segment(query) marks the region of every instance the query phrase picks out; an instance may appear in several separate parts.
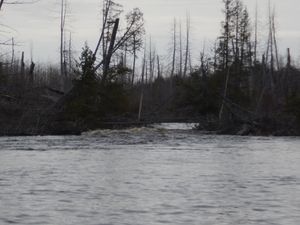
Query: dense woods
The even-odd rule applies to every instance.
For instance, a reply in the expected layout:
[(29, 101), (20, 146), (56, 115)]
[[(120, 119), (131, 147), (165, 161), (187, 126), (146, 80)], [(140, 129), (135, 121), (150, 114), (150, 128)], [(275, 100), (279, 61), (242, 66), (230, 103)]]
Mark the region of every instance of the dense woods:
[(121, 5), (111, 0), (103, 0), (102, 17), (102, 25), (99, 30), (99, 37), (94, 50), (86, 44), (83, 48), (79, 60), (73, 55), (71, 37), (69, 42), (65, 42), (67, 34), (65, 31), (66, 1), (61, 0), (61, 29), (60, 66), (56, 68), (36, 65), (32, 60), (26, 63), (24, 59), (26, 52), (17, 57), (14, 53), (14, 39), (4, 43), (12, 47), (12, 53), (8, 56), (0, 58), (0, 135), (33, 134), (76, 134), (85, 130), (126, 125), (140, 125), (155, 122), (197, 122), (200, 129), (230, 134), (250, 135), (300, 135), (300, 71), (292, 62), (291, 50), (287, 49), (284, 60), (280, 60), (276, 34), (275, 13), (269, 8), (266, 46), (262, 49), (258, 49), (257, 15), (252, 21), (246, 8), (240, 0), (223, 0), (224, 6), (223, 10), (224, 18), (221, 24), (221, 32), (210, 52), (205, 52), (204, 48), (199, 46), (200, 59), (198, 64), (192, 63), (191, 38), (191, 19), (188, 14), (184, 24), (174, 19), (171, 36), (172, 48), (166, 62), (156, 50), (151, 39), (147, 37), (144, 25), (143, 12), (136, 8), (124, 15)]

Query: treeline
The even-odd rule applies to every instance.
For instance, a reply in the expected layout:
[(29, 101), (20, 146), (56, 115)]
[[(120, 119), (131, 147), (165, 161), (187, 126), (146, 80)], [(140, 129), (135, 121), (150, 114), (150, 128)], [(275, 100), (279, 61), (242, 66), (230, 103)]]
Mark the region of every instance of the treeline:
[[(185, 26), (174, 21), (172, 36), (172, 45), (168, 64), (157, 52), (152, 41), (145, 41), (145, 34), (143, 14), (137, 7), (123, 17), (122, 6), (111, 0), (104, 0), (102, 12), (103, 20), (95, 50), (85, 45), (78, 60), (72, 60), (70, 52), (62, 44), (61, 51), (61, 62), (58, 68), (41, 69), (32, 62), (25, 65), (24, 56), (18, 61), (5, 59), (0, 65), (0, 95), (2, 134), (18, 133), (31, 134), (46, 134), (75, 133), (85, 130), (104, 127), (108, 124), (129, 124), (171, 121), (199, 122), (199, 129), (219, 131), (223, 133), (246, 134), (300, 135), (300, 71), (292, 63), (290, 49), (287, 50), (285, 63), (280, 62), (276, 35), (275, 16), (270, 7), (267, 45), (264, 50), (258, 50), (257, 16), (252, 23), (247, 9), (240, 0), (224, 0), (224, 20), (221, 27), (222, 31), (216, 42), (213, 52), (207, 53), (201, 49), (199, 65), (193, 65), (190, 36), (190, 19), (188, 15)], [(60, 35), (64, 35), (63, 25)], [(137, 62), (143, 63), (139, 68)], [(64, 17), (62, 9), (62, 22)], [(137, 60), (139, 55), (141, 60)]]

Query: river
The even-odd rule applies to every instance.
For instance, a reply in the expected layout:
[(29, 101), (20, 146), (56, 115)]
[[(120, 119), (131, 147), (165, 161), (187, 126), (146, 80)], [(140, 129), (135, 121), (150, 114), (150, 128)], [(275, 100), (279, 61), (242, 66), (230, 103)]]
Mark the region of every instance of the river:
[(197, 225), (300, 225), (300, 137), (255, 137), (221, 136), (205, 134), (189, 129), (189, 126), (169, 125), (161, 125), (148, 128), (138, 128), (123, 130), (108, 130), (88, 132), (80, 136), (26, 137), (0, 137), (0, 224), (42, 225)]

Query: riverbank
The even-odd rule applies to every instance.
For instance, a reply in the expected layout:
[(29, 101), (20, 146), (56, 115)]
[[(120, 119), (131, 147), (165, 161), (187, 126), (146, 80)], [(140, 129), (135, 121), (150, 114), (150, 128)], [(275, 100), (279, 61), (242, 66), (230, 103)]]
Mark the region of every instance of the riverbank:
[(81, 107), (73, 107), (76, 113), (66, 107), (70, 102), (77, 103), (77, 97), (74, 92), (67, 95), (47, 87), (42, 87), (38, 88), (32, 88), (19, 94), (14, 93), (10, 94), (6, 89), (7, 94), (0, 95), (0, 136), (26, 136), (49, 135), (79, 135), (83, 132), (91, 130), (106, 129), (126, 129), (132, 127), (140, 127), (163, 122), (195, 123), (199, 124), (196, 129), (206, 132), (212, 132), (216, 134), (226, 135), (257, 136), (300, 136), (299, 122), (296, 117), (287, 113), (278, 115), (273, 115), (268, 117), (252, 118), (248, 116), (238, 116), (234, 114), (227, 116), (230, 120), (219, 122), (219, 118), (213, 114), (209, 115), (203, 115), (195, 113), (195, 109), (186, 106), (181, 108), (177, 108), (173, 105), (165, 107), (158, 107), (154, 112), (153, 107), (145, 107), (140, 122), (137, 118), (136, 107), (131, 107), (127, 113), (122, 112), (116, 113), (105, 112), (106, 116), (98, 116), (98, 114), (91, 110), (81, 112)]
[[(0, 123), (1, 125), (0, 136), (44, 136), (51, 135), (49, 136), (74, 135), (80, 135), (85, 132), (96, 130), (124, 130), (132, 128), (150, 127), (161, 123), (155, 122), (123, 121), (113, 122), (96, 122), (93, 127), (88, 127), (87, 125), (79, 124), (73, 121), (54, 121), (53, 118), (40, 118), (40, 124), (36, 125), (36, 119), (29, 121), (23, 121), (24, 123), (20, 125), (20, 121), (15, 119), (10, 121), (2, 118)], [(203, 123), (193, 122), (194, 126), (189, 128), (199, 131), (219, 135), (253, 136), (300, 136), (300, 131), (295, 127), (288, 125), (278, 124), (267, 120), (260, 123), (233, 123), (229, 125), (221, 126), (216, 122)], [(166, 124), (191, 124), (191, 120), (186, 122), (174, 123), (170, 122)]]

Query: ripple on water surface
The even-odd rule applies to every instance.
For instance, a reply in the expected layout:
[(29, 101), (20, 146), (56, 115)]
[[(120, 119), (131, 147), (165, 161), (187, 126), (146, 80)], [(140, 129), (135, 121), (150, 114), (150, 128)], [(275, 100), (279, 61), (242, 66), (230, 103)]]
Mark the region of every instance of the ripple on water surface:
[(80, 136), (50, 137), (18, 137), (0, 138), (0, 224), (6, 225), (10, 224), (31, 225), (36, 224), (51, 225), (55, 224), (64, 225), (109, 225), (138, 225), (142, 224), (153, 225), (165, 224), (174, 225), (200, 224), (223, 225), (241, 224), (246, 225), (300, 225), (300, 142), (299, 138), (249, 137), (241, 137), (206, 135), (186, 127), (157, 125), (153, 127), (122, 130), (107, 130), (88, 132)]

